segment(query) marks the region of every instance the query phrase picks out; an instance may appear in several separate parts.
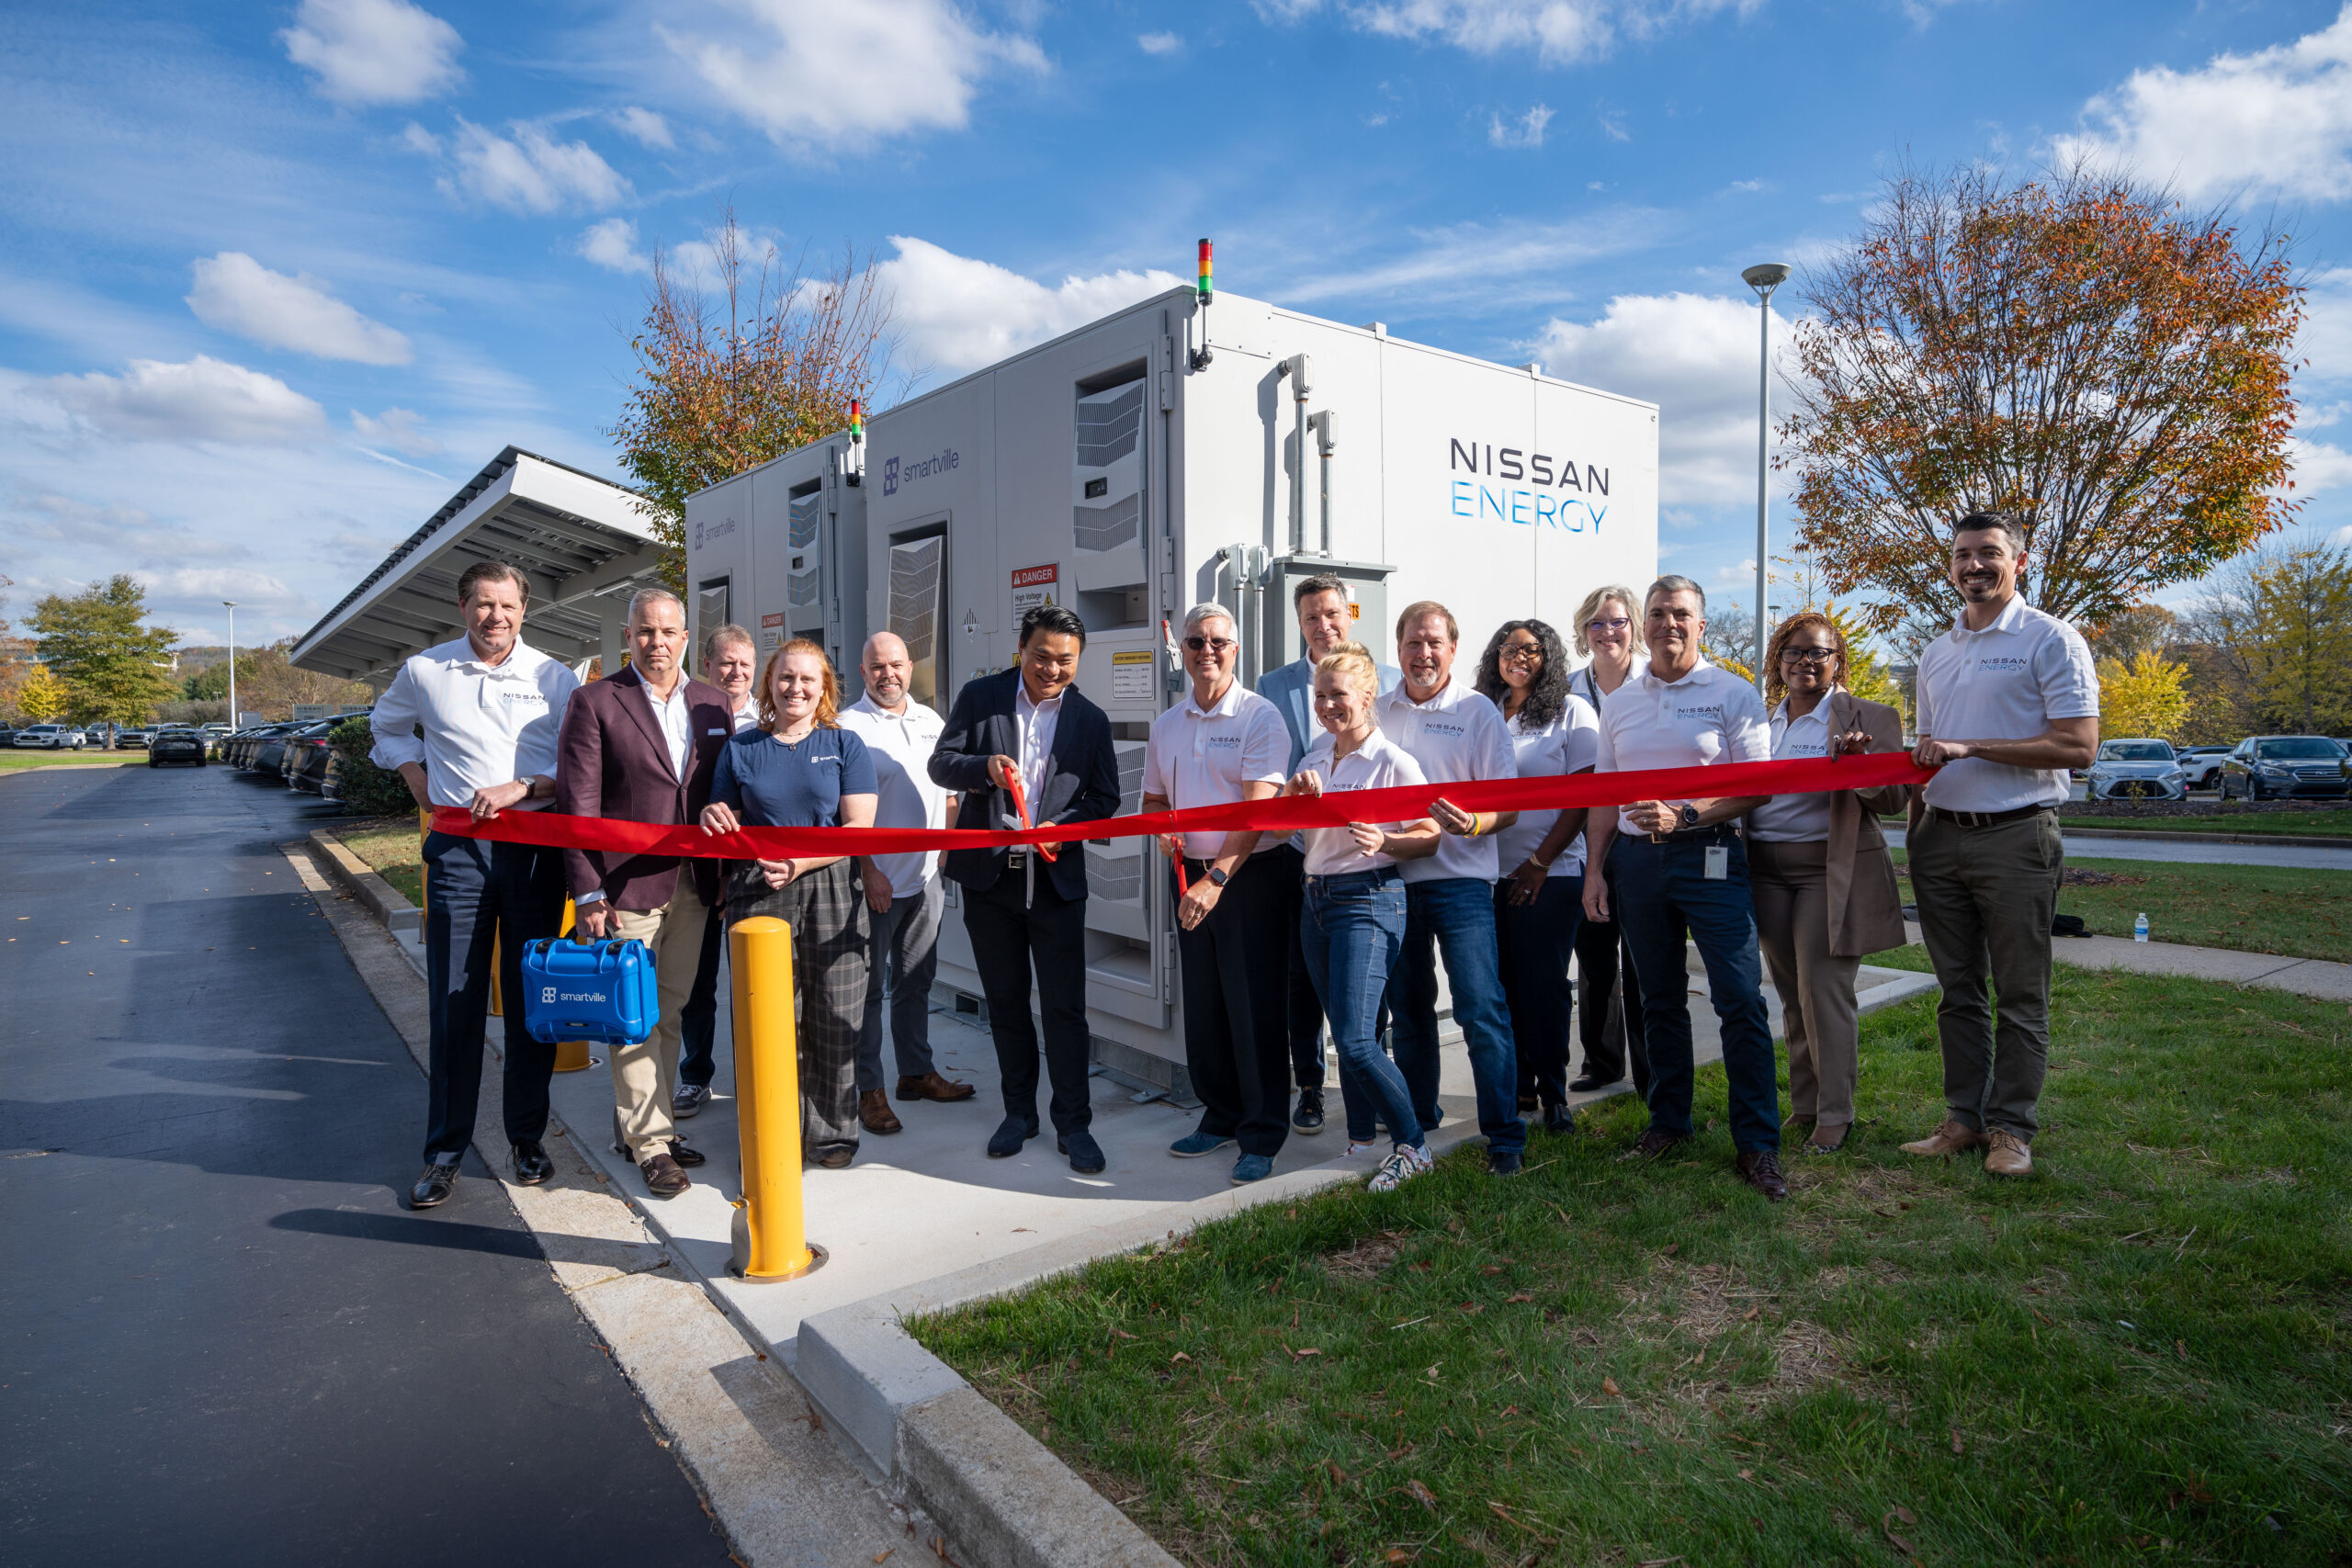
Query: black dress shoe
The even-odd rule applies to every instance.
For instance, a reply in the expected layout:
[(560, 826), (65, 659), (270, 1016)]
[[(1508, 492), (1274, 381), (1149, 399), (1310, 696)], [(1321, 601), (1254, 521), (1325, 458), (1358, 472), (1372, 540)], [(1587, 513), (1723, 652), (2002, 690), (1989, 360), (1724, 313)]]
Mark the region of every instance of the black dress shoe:
[(1057, 1151), (1067, 1156), (1074, 1172), (1084, 1175), (1099, 1173), (1105, 1168), (1106, 1160), (1099, 1145), (1087, 1130), (1079, 1129), (1061, 1135), (1057, 1139)]
[(1007, 1116), (987, 1143), (987, 1154), (993, 1158), (1009, 1157), (1019, 1153), (1025, 1140), (1037, 1136), (1039, 1124), (1013, 1116)]
[(1780, 1168), (1777, 1154), (1770, 1149), (1740, 1153), (1736, 1159), (1735, 1170), (1742, 1180), (1773, 1201), (1783, 1201), (1788, 1195), (1788, 1187)]
[(458, 1168), (453, 1164), (431, 1163), (426, 1165), (409, 1192), (409, 1208), (423, 1209), (436, 1206), (446, 1201), (452, 1194)]
[(1292, 1126), (1302, 1134), (1312, 1134), (1319, 1132), (1325, 1122), (1324, 1098), (1323, 1089), (1319, 1087), (1301, 1088), (1298, 1093), (1297, 1103), (1291, 1119)]
[(1574, 1079), (1568, 1085), (1570, 1092), (1581, 1094), (1603, 1089), (1622, 1080), (1622, 1077), (1603, 1079), (1588, 1071)]
[(1572, 1134), (1575, 1130), (1574, 1112), (1564, 1103), (1557, 1103), (1545, 1109), (1543, 1124), (1547, 1133), (1556, 1134)]
[(1655, 1160), (1681, 1148), (1691, 1142), (1690, 1136), (1670, 1134), (1654, 1126), (1645, 1129), (1631, 1150), (1620, 1158)]
[(538, 1141), (516, 1141), (513, 1145), (514, 1179), (517, 1185), (531, 1186), (542, 1184), (550, 1179), (555, 1172), (554, 1163)]
[(670, 1150), (672, 1156), (680, 1167), (687, 1168), (700, 1168), (706, 1164), (707, 1156), (701, 1152), (691, 1147), (684, 1137), (678, 1136), (672, 1140)]
[(1523, 1168), (1523, 1154), (1517, 1150), (1490, 1150), (1487, 1158), (1487, 1175), (1497, 1178), (1509, 1178), (1520, 1175)]

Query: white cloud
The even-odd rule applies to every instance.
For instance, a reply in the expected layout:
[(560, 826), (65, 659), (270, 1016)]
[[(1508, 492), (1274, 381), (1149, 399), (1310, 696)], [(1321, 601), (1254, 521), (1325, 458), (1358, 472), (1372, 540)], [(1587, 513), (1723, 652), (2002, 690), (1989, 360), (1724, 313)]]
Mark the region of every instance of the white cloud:
[[(1550, 374), (1600, 389), (1654, 400), (1659, 404), (1661, 497), (1668, 504), (1728, 504), (1755, 499), (1758, 317), (1753, 301), (1679, 293), (1666, 296), (1623, 296), (1611, 299), (1603, 317), (1589, 324), (1554, 319), (1534, 344)], [(1788, 342), (1789, 324), (1785, 317), (1775, 320), (1776, 349)], [(1775, 403), (1787, 395), (1775, 377)]]
[(1498, 148), (1541, 148), (1546, 128), (1555, 112), (1539, 103), (1508, 123), (1499, 113), (1492, 114), (1489, 133), (1490, 143)]
[(413, 357), (406, 336), (372, 320), (329, 293), (323, 282), (307, 275), (289, 276), (272, 272), (243, 253), (227, 252), (193, 263), (194, 288), (185, 300), (204, 323), (269, 346), (290, 349), (318, 357), (379, 365), (404, 365)]
[(2221, 53), (2198, 71), (2178, 72), (2161, 65), (2136, 72), (2119, 88), (2092, 97), (2082, 111), (2082, 133), (2054, 138), (2053, 147), (2061, 160), (2079, 154), (2132, 168), (2148, 179), (2173, 182), (2186, 197), (2199, 199), (2252, 187), (2310, 200), (2331, 201), (2352, 197), (2352, 6), (2329, 27), (2289, 43), (2245, 55)]
[(1596, 120), (1604, 136), (1616, 142), (1630, 142), (1632, 134), (1625, 125), (1624, 110), (1602, 108), (1596, 110)]
[(664, 117), (642, 107), (631, 106), (613, 114), (614, 123), (626, 134), (650, 150), (674, 151), (676, 143)]
[(1281, 292), (1284, 304), (1369, 309), (1376, 317), (1394, 301), (1408, 300), (1417, 312), (1465, 308), (1476, 311), (1558, 308), (1563, 270), (1595, 259), (1649, 249), (1658, 243), (1670, 220), (1645, 209), (1615, 209), (1562, 222), (1533, 222), (1517, 220), (1415, 231), (1402, 247), (1392, 231), (1382, 231), (1371, 246), (1377, 260), (1356, 264), (1359, 248), (1335, 242), (1300, 252), (1285, 270), (1291, 278)]
[[(615, 205), (633, 196), (631, 185), (583, 141), (556, 142), (536, 126), (523, 121), (510, 124), (511, 139), (459, 118), (449, 149), (452, 170), (438, 182), (446, 193), (520, 213), (548, 214), (570, 209), (594, 209)], [(405, 135), (411, 147), (435, 155), (443, 150), (440, 140), (413, 125)]]
[(655, 30), (724, 106), (745, 118), (779, 143), (824, 152), (861, 150), (890, 136), (928, 130), (960, 130), (968, 123), (970, 103), (982, 79), (1005, 68), (1043, 72), (1047, 62), (1037, 44), (1025, 35), (985, 31), (948, 0), (865, 0), (846, 6), (834, 0), (736, 0), (714, 16), (715, 30), (704, 34), (656, 24)]
[(324, 430), (324, 413), (319, 404), (270, 376), (199, 355), (180, 365), (133, 359), (123, 376), (95, 373), (51, 378), (45, 385), (54, 400), (104, 432), (141, 440), (172, 442), (206, 441), (249, 445), (277, 445), (310, 439)]
[(650, 260), (639, 250), (637, 224), (631, 220), (616, 217), (599, 221), (582, 233), (576, 244), (579, 254), (595, 265), (622, 274), (650, 273)]
[(2298, 373), (2299, 381), (2323, 384), (2352, 383), (2352, 267), (2337, 267), (2315, 274), (2307, 280), (2305, 316), (2297, 336), (2296, 357), (2309, 366)]
[(303, 0), (294, 27), (278, 34), (290, 60), (316, 74), (318, 90), (330, 100), (353, 107), (417, 102), (451, 89), (463, 78), (454, 60), (464, 44), (452, 26), (405, 0)]
[(1157, 56), (1169, 56), (1180, 52), (1183, 46), (1183, 39), (1174, 32), (1158, 31), (1137, 35), (1137, 44), (1146, 53)]
[(1047, 286), (990, 263), (957, 255), (919, 238), (891, 236), (899, 255), (877, 265), (877, 274), (895, 297), (894, 327), (901, 332), (911, 361), (952, 375), (974, 368), (1187, 281), (1167, 272), (1122, 270), (1088, 276), (1068, 276), (1057, 288)]
[(2299, 436), (2290, 439), (2290, 456), (2293, 466), (2294, 499), (2308, 500), (2326, 492), (2352, 485), (2352, 452), (2332, 445), (2311, 441)]
[[(1730, 10), (1745, 17), (1760, 5), (1762, 0), (1337, 0), (1332, 8), (1359, 30), (1419, 42), (1439, 40), (1480, 56), (1532, 56), (1541, 66), (1560, 66), (1607, 56), (1622, 38), (1646, 39), (1684, 19)], [(1257, 8), (1269, 21), (1290, 22), (1323, 8), (1322, 0), (1260, 0)]]
[(350, 411), (350, 420), (355, 432), (364, 440), (413, 456), (425, 456), (441, 452), (442, 445), (421, 430), (421, 417), (413, 410), (389, 407), (379, 415), (370, 417), (356, 409)]

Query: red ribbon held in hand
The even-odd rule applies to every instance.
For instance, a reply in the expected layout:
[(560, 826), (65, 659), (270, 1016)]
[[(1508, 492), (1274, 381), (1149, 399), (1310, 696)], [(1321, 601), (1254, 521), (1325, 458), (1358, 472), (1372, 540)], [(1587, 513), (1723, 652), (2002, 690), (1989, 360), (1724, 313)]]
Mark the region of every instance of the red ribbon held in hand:
[[(1035, 825), (1030, 814), (1020, 775), (1017, 770), (1008, 770), (1008, 787), (1020, 822), (1023, 830), (1034, 831)], [(1043, 858), (1050, 863), (1057, 859), (1058, 848), (1054, 844), (1040, 842), (1036, 846)]]

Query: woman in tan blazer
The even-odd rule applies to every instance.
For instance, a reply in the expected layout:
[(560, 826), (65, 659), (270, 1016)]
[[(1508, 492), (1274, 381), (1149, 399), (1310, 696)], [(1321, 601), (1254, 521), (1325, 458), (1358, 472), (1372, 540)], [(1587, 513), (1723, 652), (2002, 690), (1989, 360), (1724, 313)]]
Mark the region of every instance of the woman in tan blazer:
[[(1765, 958), (1782, 1004), (1793, 1122), (1812, 1124), (1804, 1152), (1826, 1155), (1841, 1147), (1853, 1120), (1858, 1047), (1856, 978), (1861, 957), (1906, 941), (1897, 881), (1877, 815), (1904, 807), (1908, 791), (1891, 787), (1778, 795), (1753, 811), (1747, 825), (1753, 895)], [(1893, 708), (1857, 698), (1842, 687), (1849, 665), (1844, 638), (1828, 616), (1809, 611), (1792, 616), (1777, 629), (1767, 650), (1767, 691), (1774, 759), (1903, 750), (1901, 716)]]

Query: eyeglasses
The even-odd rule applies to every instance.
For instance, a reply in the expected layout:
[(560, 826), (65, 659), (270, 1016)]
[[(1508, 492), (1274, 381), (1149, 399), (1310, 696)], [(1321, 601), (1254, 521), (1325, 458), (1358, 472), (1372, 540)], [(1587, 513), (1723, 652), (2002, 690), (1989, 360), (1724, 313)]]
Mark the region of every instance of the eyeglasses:
[(1825, 664), (1833, 660), (1838, 657), (1838, 650), (1834, 649), (1812, 647), (1802, 648), (1789, 647), (1781, 649), (1781, 658), (1785, 662), (1798, 662)]
[(1596, 619), (1588, 623), (1587, 629), (1589, 633), (1623, 633), (1632, 626), (1629, 618), (1621, 616), (1612, 618)]
[(1190, 651), (1221, 653), (1238, 645), (1233, 639), (1206, 637), (1193, 635), (1183, 639), (1182, 646)]
[(1540, 644), (1531, 643), (1505, 644), (1499, 650), (1498, 659), (1503, 661), (1528, 662), (1540, 662), (1544, 655)]

